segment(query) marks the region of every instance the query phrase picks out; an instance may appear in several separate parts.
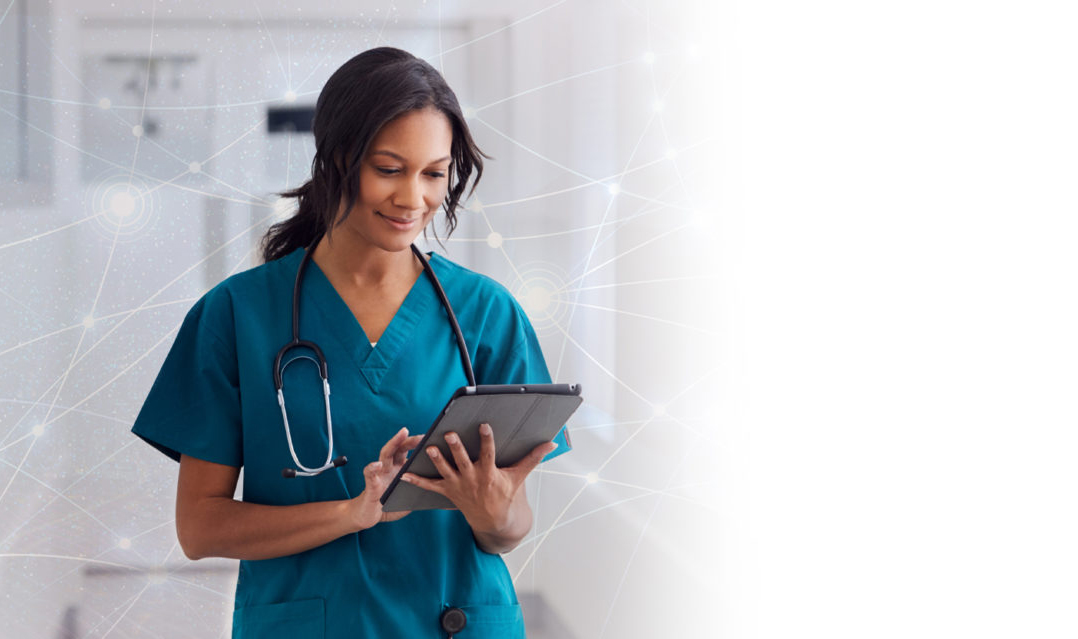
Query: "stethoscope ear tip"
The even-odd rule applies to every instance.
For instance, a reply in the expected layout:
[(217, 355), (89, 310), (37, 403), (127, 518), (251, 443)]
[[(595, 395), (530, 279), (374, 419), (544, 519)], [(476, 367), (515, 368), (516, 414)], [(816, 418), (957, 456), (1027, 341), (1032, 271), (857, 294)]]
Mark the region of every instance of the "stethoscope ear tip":
[(340, 467), (348, 463), (348, 460), (346, 456), (341, 456), (333, 460), (332, 465), (335, 467)]
[(296, 476), (296, 472), (294, 469), (290, 469), (286, 468), (281, 471), (282, 477), (285, 478), (293, 478)]

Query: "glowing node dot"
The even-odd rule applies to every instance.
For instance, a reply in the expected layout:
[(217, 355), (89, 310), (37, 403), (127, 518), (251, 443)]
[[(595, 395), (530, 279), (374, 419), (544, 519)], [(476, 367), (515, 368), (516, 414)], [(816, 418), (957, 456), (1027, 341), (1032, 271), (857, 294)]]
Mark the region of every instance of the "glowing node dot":
[(665, 158), (669, 160), (673, 160), (677, 155), (677, 151), (673, 148), (668, 148), (665, 153)]
[(474, 118), (477, 112), (475, 108), (470, 106), (463, 109), (463, 115), (467, 118)]
[(620, 191), (620, 186), (617, 184), (612, 184), (607, 187), (610, 195), (617, 195)]
[(643, 61), (647, 64), (652, 64), (656, 61), (656, 57), (654, 52), (648, 50), (643, 57)]
[(539, 286), (535, 286), (528, 290), (525, 297), (525, 306), (531, 311), (535, 313), (541, 313), (547, 310), (550, 305), (552, 297), (550, 291), (543, 287)]
[(109, 201), (110, 210), (120, 217), (125, 217), (131, 214), (135, 211), (135, 199), (129, 192), (120, 192), (113, 195)]
[(666, 106), (662, 100), (657, 100), (653, 102), (652, 107), (653, 111), (658, 112), (662, 112)]
[(598, 474), (595, 472), (591, 472), (586, 475), (586, 479), (588, 484), (595, 484), (598, 480)]
[(82, 321), (82, 325), (86, 328), (92, 328), (94, 324), (94, 318), (90, 315), (86, 315)]
[(130, 549), (132, 544), (131, 540), (128, 538), (121, 538), (118, 542), (118, 547), (122, 549)]
[(656, 417), (662, 416), (665, 412), (665, 406), (660, 404), (656, 404), (652, 406), (653, 410), (653, 415)]
[(39, 437), (43, 434), (45, 429), (43, 424), (37, 424), (32, 428), (31, 432), (35, 437)]
[(486, 241), (488, 245), (492, 248), (498, 248), (502, 246), (503, 242), (503, 236), (499, 233), (493, 230), (487, 237)]
[(164, 568), (158, 567), (151, 570), (149, 574), (149, 581), (151, 584), (158, 585), (165, 583), (167, 579), (168, 571)]
[(201, 166), (199, 162), (191, 162), (189, 165), (189, 171), (192, 173), (199, 173), (201, 169)]
[(98, 106), (102, 109), (109, 109), (111, 106), (111, 100), (107, 98), (101, 98), (98, 103)]
[(296, 92), (292, 90), (288, 90), (283, 97), (286, 102), (294, 102), (297, 98)]
[(144, 133), (144, 129), (142, 125), (136, 125), (132, 127), (132, 131), (133, 135), (137, 137), (141, 137)]

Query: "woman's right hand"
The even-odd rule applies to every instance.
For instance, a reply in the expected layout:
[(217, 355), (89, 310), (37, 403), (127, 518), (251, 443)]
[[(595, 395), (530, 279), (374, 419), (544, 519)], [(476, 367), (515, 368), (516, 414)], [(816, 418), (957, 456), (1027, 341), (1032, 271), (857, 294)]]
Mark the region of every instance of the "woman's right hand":
[(400, 470), (407, 458), (407, 452), (415, 448), (422, 439), (422, 435), (409, 436), (406, 426), (396, 433), (382, 448), (379, 459), (368, 464), (364, 469), (365, 488), (359, 495), (350, 500), (350, 511), (354, 527), (358, 531), (373, 527), (377, 523), (399, 520), (412, 511), (390, 512), (383, 512), (380, 499), (389, 484)]

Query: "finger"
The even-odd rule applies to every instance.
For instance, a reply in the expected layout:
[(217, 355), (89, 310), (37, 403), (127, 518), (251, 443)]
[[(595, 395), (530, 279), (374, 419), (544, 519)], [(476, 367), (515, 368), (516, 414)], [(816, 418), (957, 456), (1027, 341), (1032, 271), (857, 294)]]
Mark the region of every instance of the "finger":
[(402, 427), (382, 448), (380, 452), (379, 460), (386, 466), (390, 465), (397, 448), (407, 435), (408, 431), (406, 427)]
[(488, 472), (493, 470), (495, 465), (495, 446), (492, 429), (489, 424), (485, 423), (480, 425), (479, 430), (481, 438), (479, 461), (479, 465), (483, 471)]
[(444, 484), (445, 480), (434, 480), (426, 478), (410, 473), (405, 473), (401, 479), (420, 488), (443, 495), (445, 494)]
[(452, 432), (446, 434), (445, 438), (457, 467), (458, 472), (463, 476), (470, 477), (474, 471), (473, 466), (466, 448), (456, 433)]
[(398, 467), (404, 464), (407, 459), (407, 455), (408, 451), (415, 449), (423, 439), (424, 435), (414, 435), (404, 439), (397, 448), (393, 458), (393, 464)]
[(381, 473), (383, 466), (382, 461), (373, 461), (364, 468), (363, 472), (365, 480), (365, 489), (370, 489), (376, 497), (380, 497), (384, 489), (384, 483), (381, 478)]
[(557, 444), (553, 442), (547, 442), (536, 447), (527, 455), (511, 467), (515, 474), (521, 479), (531, 472), (542, 460), (546, 455), (557, 448)]
[(422, 440), (424, 436), (423, 434), (419, 434), (408, 437), (400, 444), (399, 449), (407, 451), (416, 448)]
[(453, 469), (435, 446), (429, 446), (426, 450), (428, 456), (431, 460), (433, 464), (443, 478), (448, 479), (458, 479), (457, 472)]

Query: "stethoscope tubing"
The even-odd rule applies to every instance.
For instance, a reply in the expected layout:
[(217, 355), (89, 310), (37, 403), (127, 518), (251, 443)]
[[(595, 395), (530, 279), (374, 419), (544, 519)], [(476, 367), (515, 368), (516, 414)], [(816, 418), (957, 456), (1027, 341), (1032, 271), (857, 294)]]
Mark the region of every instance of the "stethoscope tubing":
[[(299, 310), (303, 278), (307, 266), (312, 257), (315, 243), (306, 249), (297, 271), (292, 300), (292, 340), (279, 350), (274, 361), (274, 382), (289, 450), (296, 468), (282, 470), (282, 475), (287, 478), (299, 476), (314, 476), (329, 469), (345, 465), (348, 461), (346, 456), (333, 457), (333, 432), (330, 405), (330, 387), (328, 379), (328, 366), (322, 350), (312, 341), (299, 339)], [(328, 446), (326, 461), (321, 466), (314, 468), (307, 467), (300, 462), (295, 451), (283, 393), (283, 369), (298, 359), (308, 359), (317, 365), (323, 385), (323, 389)], [(451, 305), (445, 292), (425, 255), (413, 243), (410, 247), (415, 256), (419, 259), (447, 315), (454, 333), (469, 386), (476, 386), (474, 372), (463, 334)], [(316, 358), (304, 355), (292, 359), (281, 366), (282, 359), (293, 348), (307, 348), (314, 352)]]

